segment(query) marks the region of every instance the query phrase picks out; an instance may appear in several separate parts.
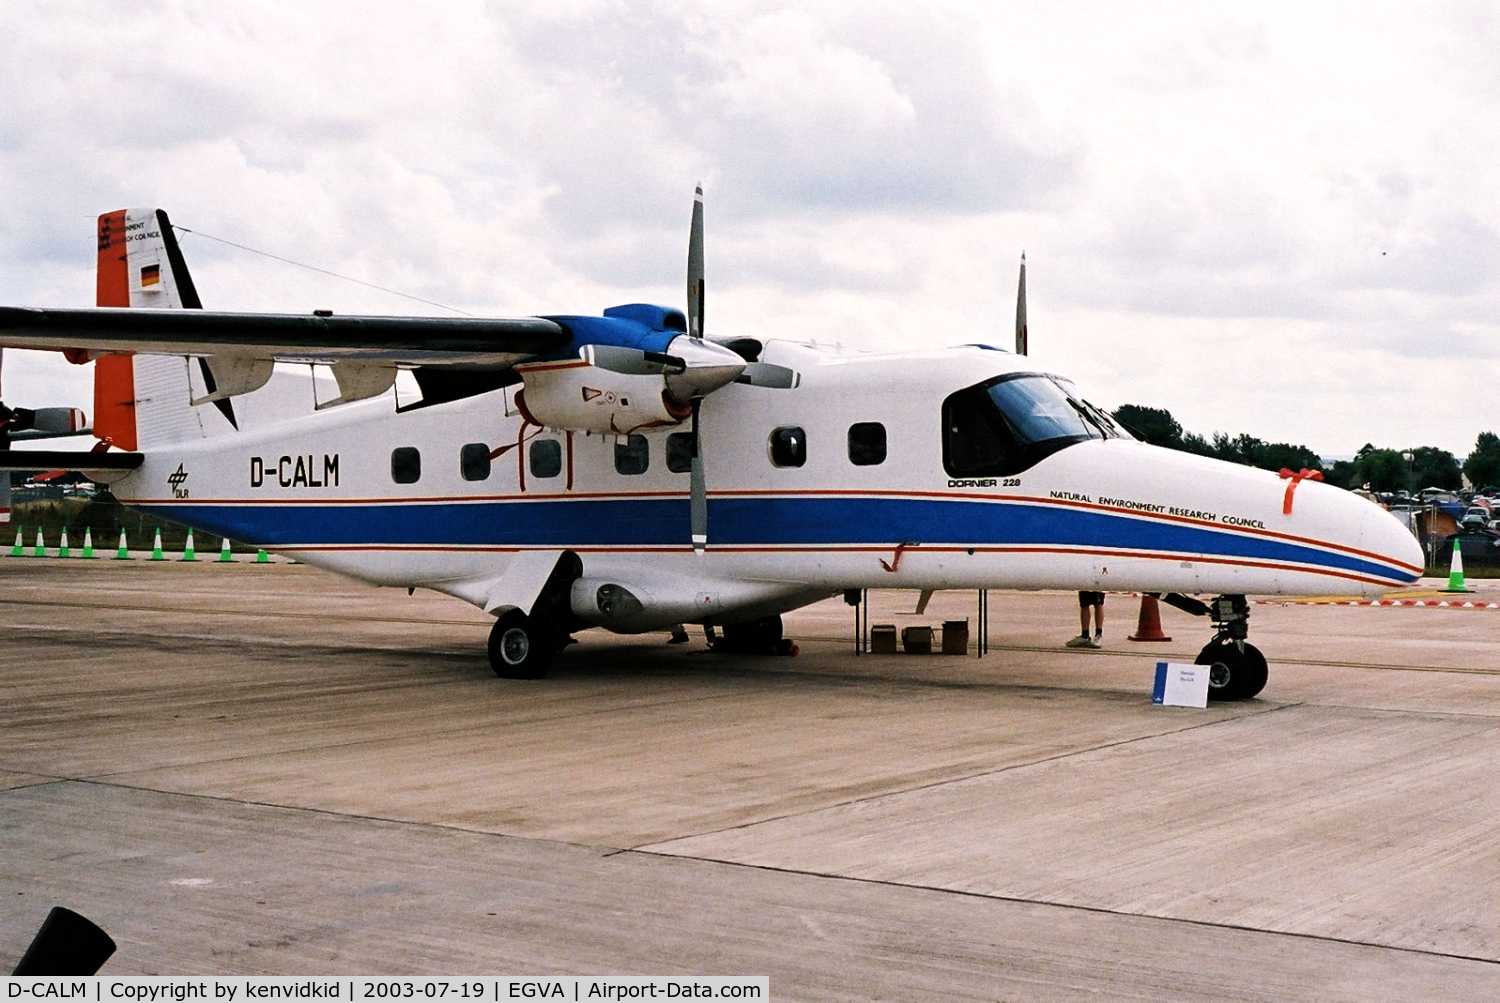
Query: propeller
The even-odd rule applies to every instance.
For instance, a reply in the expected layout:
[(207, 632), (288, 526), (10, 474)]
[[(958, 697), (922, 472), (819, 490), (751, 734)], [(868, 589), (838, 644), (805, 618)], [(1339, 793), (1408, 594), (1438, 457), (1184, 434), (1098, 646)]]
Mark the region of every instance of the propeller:
[[(757, 386), (784, 389), (795, 388), (800, 382), (800, 375), (788, 367), (757, 361), (752, 354), (741, 355), (734, 342), (727, 346), (705, 342), (704, 195), (701, 183), (696, 186), (691, 219), (687, 265), (687, 325), (690, 338), (689, 349), (714, 349), (716, 353), (737, 355), (741, 360), (732, 380)], [(691, 411), (690, 440), (690, 532), (694, 551), (701, 554), (705, 551), (708, 535), (707, 491), (700, 431), (700, 408), (707, 393), (723, 384), (717, 381), (732, 368), (728, 366), (712, 367), (702, 363), (689, 367), (675, 388), (671, 375), (667, 379), (669, 390), (681, 401), (680, 393), (686, 393)], [(688, 381), (695, 373), (697, 377), (696, 386)]]
[(701, 440), (701, 407), (705, 396), (732, 382), (782, 389), (796, 388), (801, 376), (789, 367), (757, 361), (760, 343), (749, 338), (722, 343), (705, 339), (704, 195), (701, 183), (695, 189), (688, 246), (686, 281), (686, 335), (673, 338), (666, 352), (651, 352), (636, 348), (598, 344), (584, 345), (579, 355), (592, 366), (627, 375), (662, 376), (670, 403), (687, 408), (690, 419), (690, 533), (695, 552), (704, 553), (707, 541), (707, 491)]
[(671, 342), (672, 353), (651, 352), (636, 348), (589, 343), (580, 349), (580, 357), (595, 367), (627, 375), (664, 376), (667, 394), (676, 405), (684, 405), (736, 380), (747, 368), (746, 362), (732, 350), (703, 339), (679, 336)]

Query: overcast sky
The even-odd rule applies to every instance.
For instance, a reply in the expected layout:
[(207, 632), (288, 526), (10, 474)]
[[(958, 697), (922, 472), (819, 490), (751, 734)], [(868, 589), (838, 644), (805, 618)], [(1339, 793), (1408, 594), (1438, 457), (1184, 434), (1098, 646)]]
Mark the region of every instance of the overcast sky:
[[(1479, 431), (1500, 430), (1500, 7), (1478, 3), (851, 3), (445, 2), (438, 4), (258, 0), (221, 4), (110, 1), (30, 4), (7, 14), (0, 74), (0, 189), (12, 205), (0, 230), (0, 303), (82, 307), (93, 303), (94, 217), (115, 207), (162, 206), (173, 219), (208, 308), (432, 314), (435, 308), (225, 246), (206, 234), (477, 314), (594, 313), (618, 301), (683, 302), (686, 231), (695, 182), (707, 188), (709, 333), (820, 339), (881, 348), (1012, 341), (1018, 257), (1026, 250), (1032, 356), (1075, 379), (1096, 404), (1164, 406), (1190, 431), (1243, 433), (1345, 456), (1362, 446), (1439, 446), (1465, 457)], [(90, 405), (89, 374), (48, 353), (5, 353), (7, 403)]]

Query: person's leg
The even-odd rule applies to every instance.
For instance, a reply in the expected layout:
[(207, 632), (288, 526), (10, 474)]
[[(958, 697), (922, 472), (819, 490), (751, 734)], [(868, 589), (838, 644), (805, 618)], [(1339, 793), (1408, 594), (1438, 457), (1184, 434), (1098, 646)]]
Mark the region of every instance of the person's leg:
[(1081, 591), (1078, 595), (1079, 605), (1080, 634), (1066, 642), (1068, 647), (1077, 648), (1091, 647), (1092, 643), (1089, 631), (1090, 604), (1092, 597), (1087, 593)]

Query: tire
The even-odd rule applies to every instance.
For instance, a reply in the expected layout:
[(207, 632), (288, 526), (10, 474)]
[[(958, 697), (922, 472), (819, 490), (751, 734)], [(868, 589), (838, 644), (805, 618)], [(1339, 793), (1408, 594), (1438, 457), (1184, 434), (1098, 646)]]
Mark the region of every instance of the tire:
[(1242, 649), (1230, 641), (1216, 640), (1203, 647), (1194, 664), (1211, 666), (1208, 699), (1212, 701), (1246, 700), (1255, 697), (1265, 687), (1268, 677), (1268, 665), (1262, 653), (1252, 645), (1245, 643)]
[(510, 679), (539, 679), (545, 676), (552, 659), (554, 646), (549, 633), (519, 609), (511, 609), (498, 617), (490, 632), (487, 651), (491, 668), (498, 677)]

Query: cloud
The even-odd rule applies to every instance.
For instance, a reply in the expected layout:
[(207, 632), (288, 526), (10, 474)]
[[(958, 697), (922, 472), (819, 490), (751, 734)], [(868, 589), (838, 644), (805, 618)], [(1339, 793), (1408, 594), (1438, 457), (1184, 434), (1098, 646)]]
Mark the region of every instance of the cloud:
[[(1428, 428), (1465, 452), (1491, 395), (1474, 382), (1499, 367), (1500, 89), (1491, 70), (1500, 19), (1481, 4), (1414, 8), (1393, 3), (1142, 9), (1067, 0), (1053, 4), (680, 2), (627, 0), (469, 0), (439, 5), (251, 0), (231, 6), (73, 1), (12, 20), (0, 76), (0, 186), (13, 201), (0, 241), (0, 302), (81, 306), (92, 299), (92, 219), (101, 210), (156, 203), (189, 229), (475, 313), (592, 312), (617, 301), (680, 302), (692, 185), (708, 187), (710, 326), (745, 335), (817, 336), (886, 348), (1009, 340), (1018, 252), (1029, 252), (1033, 345), (1095, 397), (1171, 408), (1188, 427), (1308, 443), (1323, 452), (1350, 452), (1385, 428), (1403, 445), (1419, 444)], [(206, 300), (230, 309), (431, 312), (434, 308), (188, 234), (183, 241)], [(78, 372), (8, 358), (7, 387), (88, 397)], [(1469, 404), (1437, 417), (1411, 405), (1459, 364)], [(1278, 404), (1294, 392), (1309, 404), (1291, 411)]]

